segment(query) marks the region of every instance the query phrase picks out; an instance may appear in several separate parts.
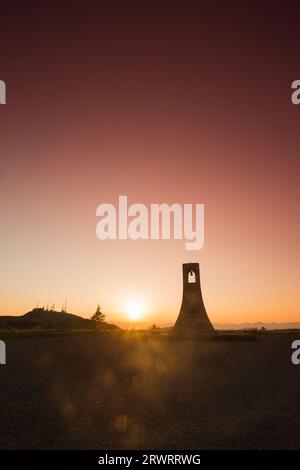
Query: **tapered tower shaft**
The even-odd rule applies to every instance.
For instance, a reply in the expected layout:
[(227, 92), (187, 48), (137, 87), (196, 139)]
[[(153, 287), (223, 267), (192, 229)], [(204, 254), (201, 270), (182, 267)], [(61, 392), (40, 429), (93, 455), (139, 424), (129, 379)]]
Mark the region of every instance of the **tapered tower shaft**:
[(176, 322), (174, 328), (175, 332), (202, 333), (214, 333), (215, 331), (208, 317), (203, 301), (200, 282), (200, 276), (199, 263), (186, 263), (182, 265), (183, 283), (183, 294), (181, 308)]

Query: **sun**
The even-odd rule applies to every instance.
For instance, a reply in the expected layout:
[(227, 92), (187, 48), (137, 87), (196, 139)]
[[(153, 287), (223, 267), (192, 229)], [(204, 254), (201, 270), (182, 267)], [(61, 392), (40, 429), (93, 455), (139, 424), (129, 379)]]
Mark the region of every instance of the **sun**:
[(130, 321), (137, 321), (141, 319), (143, 317), (145, 309), (143, 303), (139, 300), (133, 300), (129, 302), (128, 303), (126, 307), (126, 313)]

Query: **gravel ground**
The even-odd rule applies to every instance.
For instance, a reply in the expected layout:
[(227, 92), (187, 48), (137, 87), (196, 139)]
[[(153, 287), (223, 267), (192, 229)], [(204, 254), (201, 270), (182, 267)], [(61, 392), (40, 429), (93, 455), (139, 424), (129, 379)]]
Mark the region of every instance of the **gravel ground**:
[(75, 336), (18, 338), (7, 338), (7, 365), (0, 367), (0, 449), (224, 449), (300, 449), (300, 367), (291, 364), (291, 343), (295, 336), (283, 335), (262, 335), (257, 342), (206, 342), (182, 340), (174, 341), (130, 338), (120, 335), (81, 335)]

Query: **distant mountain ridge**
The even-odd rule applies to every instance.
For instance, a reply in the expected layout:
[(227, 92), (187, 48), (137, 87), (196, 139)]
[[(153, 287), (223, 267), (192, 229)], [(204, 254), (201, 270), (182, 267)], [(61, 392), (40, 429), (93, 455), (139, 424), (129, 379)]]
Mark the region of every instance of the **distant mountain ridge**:
[[(281, 323), (271, 322), (270, 323), (264, 322), (257, 322), (249, 323), (251, 322), (237, 323), (214, 323), (213, 321), (213, 325), (216, 330), (235, 330), (254, 329), (258, 329), (265, 328), (266, 330), (287, 329), (300, 329), (300, 322), (285, 322)], [(146, 329), (152, 326), (153, 323), (155, 323), (159, 328), (164, 329), (170, 329), (175, 325), (173, 323), (146, 322), (140, 321), (130, 325), (130, 322), (119, 321), (115, 322), (122, 328), (129, 329), (133, 328), (138, 329)]]
[(17, 328), (24, 329), (28, 328), (70, 329), (94, 328), (107, 330), (120, 329), (118, 326), (106, 323), (107, 322), (96, 322), (70, 313), (47, 310), (43, 308), (36, 308), (31, 311), (23, 315), (17, 316), (0, 316), (0, 328), (4, 329), (7, 328)]
[(259, 322), (249, 323), (244, 323), (239, 324), (233, 323), (229, 323), (221, 324), (215, 323), (214, 326), (217, 329), (223, 330), (232, 329), (251, 329), (255, 328), (259, 329), (263, 328), (271, 330), (280, 329), (300, 329), (300, 322), (285, 322), (281, 323), (273, 322), (268, 323), (264, 322)]
[[(31, 328), (69, 329), (94, 328), (109, 330), (126, 328), (145, 329), (149, 328), (152, 324), (147, 322), (138, 322), (134, 325), (127, 322), (116, 322), (120, 326), (103, 322), (97, 322), (70, 313), (53, 311), (42, 308), (36, 308), (31, 311), (23, 315), (15, 316), (0, 316), (0, 329), (11, 328), (18, 328), (22, 329)], [(266, 330), (287, 329), (300, 329), (300, 322), (286, 322), (280, 323), (274, 322), (268, 323), (264, 322), (244, 323), (213, 323), (216, 330), (233, 330), (256, 329), (266, 328)], [(163, 329), (170, 329), (175, 325), (168, 323), (160, 324), (156, 325)]]

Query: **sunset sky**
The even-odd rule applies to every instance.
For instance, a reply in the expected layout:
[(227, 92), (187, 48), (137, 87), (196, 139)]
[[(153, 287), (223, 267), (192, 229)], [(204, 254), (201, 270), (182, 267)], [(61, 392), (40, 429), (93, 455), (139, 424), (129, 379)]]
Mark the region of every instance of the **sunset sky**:
[[(45, 305), (54, 303), (59, 309), (66, 298), (69, 312), (90, 317), (99, 302), (109, 322), (126, 322), (128, 302), (137, 302), (143, 306), (143, 321), (162, 324), (175, 323), (180, 306), (182, 292), (181, 263), (200, 262), (202, 291), (208, 313), (213, 323), (272, 321), (276, 322), (299, 321), (299, 176), (300, 106), (291, 104), (291, 82), (300, 78), (299, 46), (299, 20), (291, 14), (289, 19), (274, 6), (239, 8), (237, 2), (213, 9), (201, 2), (148, 2), (100, 2), (70, 2), (70, 7), (27, 1), (1, 5), (0, 54), (0, 78), (7, 84), (7, 104), (0, 106), (0, 314), (23, 314), (38, 302)], [(185, 251), (183, 241), (101, 241), (96, 238), (96, 207), (103, 202), (117, 204), (119, 195), (127, 195), (130, 203), (205, 203), (205, 244), (201, 251)]]

